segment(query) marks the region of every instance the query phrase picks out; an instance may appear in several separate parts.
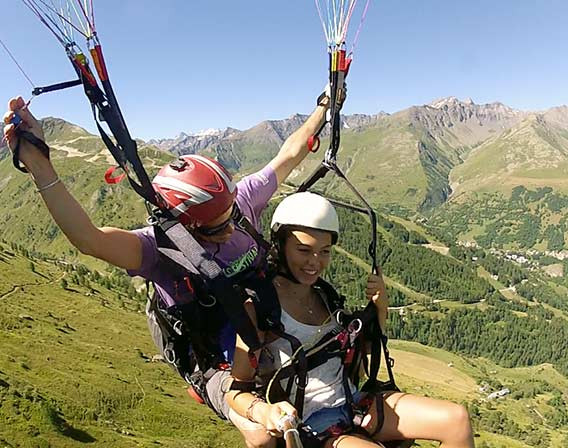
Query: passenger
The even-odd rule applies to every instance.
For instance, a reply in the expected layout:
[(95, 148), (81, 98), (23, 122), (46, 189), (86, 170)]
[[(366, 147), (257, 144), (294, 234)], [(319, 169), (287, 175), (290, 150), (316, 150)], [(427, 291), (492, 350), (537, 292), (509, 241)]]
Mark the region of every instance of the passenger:
[[(341, 358), (335, 357), (308, 372), (303, 411), (303, 422), (320, 435), (330, 434), (321, 445), (327, 448), (359, 448), (381, 446), (383, 442), (413, 439), (438, 440), (443, 448), (474, 447), (472, 429), (466, 408), (452, 402), (417, 396), (396, 391), (384, 391), (374, 395), (361, 427), (365, 430), (338, 435), (335, 431), (325, 432), (330, 428), (348, 428), (352, 426), (346, 402), (346, 391), (342, 383), (343, 366)], [(305, 192), (292, 195), (284, 199), (274, 212), (271, 226), (278, 259), (277, 274), (273, 280), (281, 307), (281, 321), (287, 334), (296, 337), (307, 351), (323, 336), (338, 326), (323, 289), (315, 286), (331, 259), (332, 248), (339, 235), (338, 217), (332, 204), (324, 198), (312, 193)], [(233, 390), (226, 394), (232, 412), (237, 413), (245, 422), (238, 425), (245, 438), (250, 434), (242, 428), (252, 430), (261, 427), (273, 434), (282, 435), (280, 424), (284, 415), (297, 415), (298, 411), (293, 406), (296, 390), (294, 386), (288, 400), (270, 404), (262, 397), (253, 393)], [(293, 353), (289, 343), (281, 338), (274, 340), (274, 335), (264, 334), (268, 339), (266, 347), (259, 353), (260, 375), (267, 363), (272, 372), (288, 362)], [(375, 305), (381, 328), (385, 328), (388, 305), (386, 288), (381, 275), (369, 275), (365, 296)], [(253, 381), (256, 373), (249, 361), (248, 348), (238, 336), (232, 374), (235, 380), (245, 383)], [(364, 395), (350, 381), (350, 391), (356, 404)]]

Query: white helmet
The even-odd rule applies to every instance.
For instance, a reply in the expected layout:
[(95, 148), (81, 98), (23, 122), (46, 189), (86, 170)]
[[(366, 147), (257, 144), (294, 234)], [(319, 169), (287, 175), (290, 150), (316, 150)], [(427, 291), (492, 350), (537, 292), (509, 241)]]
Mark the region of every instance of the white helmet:
[(339, 222), (336, 210), (330, 202), (322, 196), (309, 192), (302, 192), (293, 194), (285, 198), (277, 207), (273, 215), (271, 223), (271, 230), (275, 233), (283, 226), (297, 226), (326, 231), (333, 233), (333, 243), (336, 242), (339, 232)]

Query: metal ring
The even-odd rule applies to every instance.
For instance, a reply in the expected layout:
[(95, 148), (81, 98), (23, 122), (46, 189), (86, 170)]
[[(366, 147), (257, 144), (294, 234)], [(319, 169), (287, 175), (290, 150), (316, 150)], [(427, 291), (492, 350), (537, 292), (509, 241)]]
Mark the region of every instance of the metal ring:
[(164, 358), (167, 362), (171, 364), (175, 364), (176, 359), (174, 350), (166, 347), (163, 351)]
[(210, 308), (215, 306), (217, 303), (217, 301), (215, 297), (211, 295), (206, 296), (212, 301), (210, 303), (204, 302), (201, 300), (199, 300), (199, 304), (204, 307), (206, 308)]
[(156, 216), (152, 215), (149, 215), (146, 220), (147, 224), (152, 225), (153, 225), (157, 224), (158, 220)]
[[(349, 326), (348, 327), (349, 330), (358, 333), (360, 332), (363, 326), (361, 319), (357, 318), (350, 322)], [(356, 330), (354, 327), (354, 323), (355, 323), (358, 322), (358, 326)]]
[(342, 320), (340, 316), (345, 315), (346, 313), (344, 309), (338, 309), (336, 313), (336, 320), (339, 325), (342, 325)]
[(176, 333), (181, 336), (183, 333), (183, 323), (181, 320), (177, 320), (173, 326), (173, 328)]

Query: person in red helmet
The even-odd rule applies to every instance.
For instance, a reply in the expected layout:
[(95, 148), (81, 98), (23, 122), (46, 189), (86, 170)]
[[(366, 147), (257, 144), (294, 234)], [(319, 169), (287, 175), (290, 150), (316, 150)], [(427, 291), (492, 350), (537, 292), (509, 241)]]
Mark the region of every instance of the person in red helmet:
[(198, 228), (220, 216), (233, 205), (237, 193), (236, 186), (227, 170), (218, 162), (207, 157), (196, 155), (181, 156), (178, 161), (164, 166), (152, 181), (155, 190), (166, 203), (174, 216), (183, 224), (192, 228)]
[[(262, 211), (277, 188), (308, 153), (308, 139), (324, 124), (329, 98), (324, 97), (301, 127), (288, 137), (275, 157), (261, 170), (234, 183), (228, 171), (216, 161), (200, 155), (183, 156), (163, 167), (153, 181), (153, 185), (160, 199), (202, 246), (210, 258), (216, 261), (227, 278), (237, 277), (241, 273), (259, 266), (264, 257), (263, 249), (251, 234), (240, 227), (234, 217), (243, 216), (258, 230)], [(154, 226), (133, 230), (96, 226), (81, 206), (71, 195), (62, 183), (49, 159), (27, 139), (19, 138), (13, 121), (16, 115), (22, 119), (17, 129), (31, 133), (38, 139), (44, 140), (41, 124), (32, 116), (22, 97), (9, 100), (8, 111), (4, 116), (4, 135), (12, 152), (19, 143), (19, 158), (28, 170), (52, 217), (71, 243), (82, 253), (103, 260), (128, 272), (132, 276), (141, 276), (153, 283), (162, 308), (179, 307), (192, 300), (193, 289), (190, 282), (182, 281), (160, 254)], [(209, 378), (200, 397), (222, 418), (231, 419), (222, 386), (230, 374), (229, 370), (219, 370)], [(227, 364), (231, 364), (234, 348), (235, 330), (229, 326), (219, 326), (219, 346)], [(274, 441), (262, 430), (238, 427), (238, 421), (236, 425), (245, 435), (248, 447), (273, 446)], [(164, 341), (159, 329), (159, 316), (149, 307), (148, 312), (150, 329), (155, 342), (162, 350)]]

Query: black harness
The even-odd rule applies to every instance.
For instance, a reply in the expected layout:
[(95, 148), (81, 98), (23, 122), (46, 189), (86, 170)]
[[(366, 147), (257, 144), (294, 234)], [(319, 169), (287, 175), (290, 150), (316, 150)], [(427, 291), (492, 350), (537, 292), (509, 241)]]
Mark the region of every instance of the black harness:
[[(187, 299), (167, 308), (155, 292), (150, 301), (149, 309), (154, 312), (167, 340), (164, 355), (167, 361), (187, 380), (195, 373), (196, 368), (205, 374), (205, 381), (217, 370), (230, 368), (220, 343), (219, 334), (228, 321), (249, 347), (251, 354), (262, 346), (255, 326), (246, 312), (244, 302), (252, 297), (255, 307), (262, 310), (258, 313), (263, 316), (262, 329), (273, 329), (272, 322), (279, 323), (280, 318), (276, 292), (271, 281), (266, 281), (266, 264), (261, 263), (231, 277), (227, 277), (219, 265), (186, 228), (161, 210), (156, 210), (151, 217), (160, 256), (174, 274), (177, 293)], [(269, 246), (246, 217), (239, 212), (234, 223), (253, 238), (261, 250), (266, 251)]]

